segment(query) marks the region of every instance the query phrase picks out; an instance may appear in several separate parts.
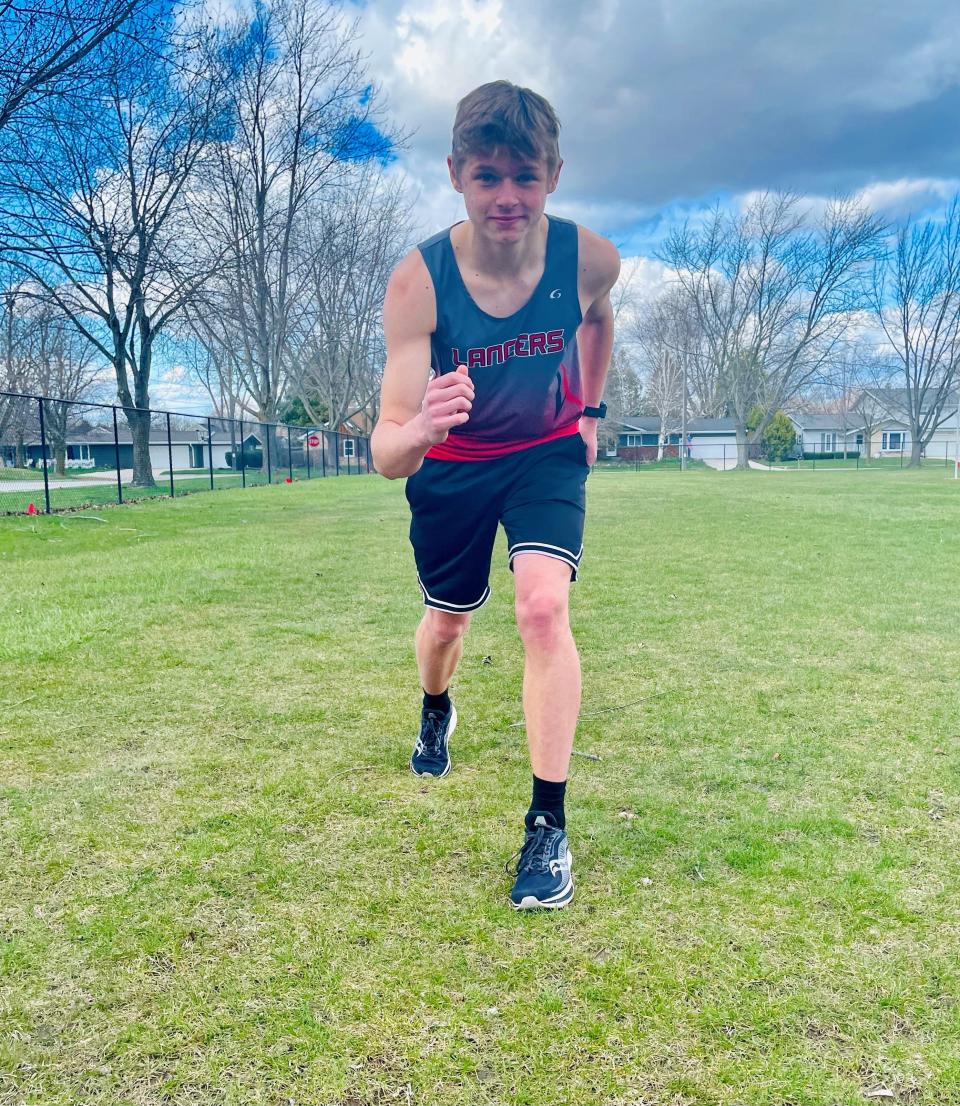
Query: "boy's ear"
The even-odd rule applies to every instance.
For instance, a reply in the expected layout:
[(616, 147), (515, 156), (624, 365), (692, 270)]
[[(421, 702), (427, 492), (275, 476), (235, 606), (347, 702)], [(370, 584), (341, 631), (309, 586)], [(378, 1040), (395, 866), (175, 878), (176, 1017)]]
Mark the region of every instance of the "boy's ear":
[(548, 181), (547, 194), (551, 194), (557, 189), (560, 174), (563, 164), (562, 158), (558, 163), (554, 172)]
[(448, 155), (447, 160), (447, 164), (451, 182), (453, 186), (458, 193), (462, 193), (462, 189), (454, 163), (452, 155)]

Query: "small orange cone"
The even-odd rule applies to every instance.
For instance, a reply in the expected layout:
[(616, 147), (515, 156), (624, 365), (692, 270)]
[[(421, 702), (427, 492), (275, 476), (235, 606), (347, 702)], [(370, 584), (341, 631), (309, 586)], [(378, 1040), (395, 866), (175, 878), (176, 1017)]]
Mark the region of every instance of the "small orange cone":
[(34, 515), (38, 513), (35, 505), (32, 501), (28, 506), (27, 513), (29, 515)]

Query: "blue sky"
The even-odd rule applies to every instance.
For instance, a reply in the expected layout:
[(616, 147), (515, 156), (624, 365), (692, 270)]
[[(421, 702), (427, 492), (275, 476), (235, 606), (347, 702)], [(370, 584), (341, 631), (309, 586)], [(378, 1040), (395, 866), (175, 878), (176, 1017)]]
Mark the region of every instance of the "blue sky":
[[(561, 149), (566, 164), (551, 209), (612, 237), (652, 292), (664, 274), (652, 257), (669, 228), (717, 203), (736, 208), (752, 190), (798, 189), (816, 202), (840, 192), (853, 193), (888, 220), (939, 210), (960, 187), (960, 28), (956, 0), (805, 0), (590, 0), (372, 0), (344, 8), (356, 18), (372, 78), (386, 98), (389, 115), (412, 135), (391, 170), (408, 179), (419, 197), (415, 213), (424, 235), (461, 218), (461, 201), (449, 186), (444, 165), (456, 102), (483, 81), (505, 78), (540, 90), (556, 106), (563, 125)], [(229, 10), (245, 0), (208, 0), (218, 10)]]

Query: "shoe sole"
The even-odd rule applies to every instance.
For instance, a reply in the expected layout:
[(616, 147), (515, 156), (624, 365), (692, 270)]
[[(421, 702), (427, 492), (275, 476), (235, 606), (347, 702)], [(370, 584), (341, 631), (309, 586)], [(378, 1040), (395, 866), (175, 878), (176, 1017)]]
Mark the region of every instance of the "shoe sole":
[(510, 899), (510, 905), (515, 910), (548, 909), (560, 909), (568, 905), (574, 897), (574, 884), (572, 876), (572, 853), (568, 852), (570, 867), (570, 878), (565, 887), (549, 898), (541, 901), (534, 896), (525, 896), (519, 904)]
[(424, 778), (428, 777), (438, 779), (444, 778), (450, 771), (452, 767), (452, 760), (449, 754), (449, 740), (456, 728), (458, 717), (455, 706), (451, 706), (452, 717), (447, 732), (448, 751), (446, 768), (438, 775), (431, 772), (418, 772), (414, 766), (412, 756), (409, 762), (410, 768), (413, 774), (419, 778)]

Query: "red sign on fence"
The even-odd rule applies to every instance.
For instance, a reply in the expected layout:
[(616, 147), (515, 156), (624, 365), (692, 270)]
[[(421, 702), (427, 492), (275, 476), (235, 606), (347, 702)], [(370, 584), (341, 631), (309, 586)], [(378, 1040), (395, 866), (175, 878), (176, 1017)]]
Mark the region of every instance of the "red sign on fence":
[(311, 448), (317, 448), (320, 444), (320, 440), (319, 436), (314, 434), (308, 437), (308, 446)]

